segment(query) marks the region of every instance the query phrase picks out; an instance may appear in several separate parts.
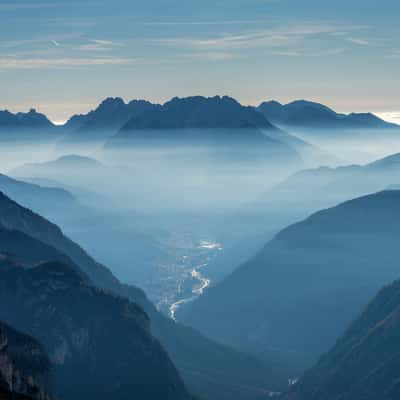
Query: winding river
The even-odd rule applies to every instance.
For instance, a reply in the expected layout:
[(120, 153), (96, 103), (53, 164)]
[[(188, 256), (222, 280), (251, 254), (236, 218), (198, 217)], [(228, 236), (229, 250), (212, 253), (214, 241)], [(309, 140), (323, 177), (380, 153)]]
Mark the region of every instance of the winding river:
[(203, 275), (202, 271), (209, 263), (212, 258), (216, 256), (217, 252), (222, 251), (222, 246), (218, 243), (206, 241), (201, 241), (198, 248), (204, 251), (205, 258), (207, 261), (192, 268), (189, 276), (187, 280), (189, 280), (191, 288), (188, 294), (181, 296), (184, 292), (182, 288), (186, 282), (182, 284), (176, 300), (169, 305), (169, 314), (172, 319), (176, 321), (177, 319), (176, 315), (179, 308), (201, 296), (211, 283), (210, 279)]

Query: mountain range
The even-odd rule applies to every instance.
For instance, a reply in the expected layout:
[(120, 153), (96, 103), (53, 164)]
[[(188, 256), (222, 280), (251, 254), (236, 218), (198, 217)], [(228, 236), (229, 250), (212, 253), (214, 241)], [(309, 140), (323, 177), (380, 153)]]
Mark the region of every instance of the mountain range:
[(107, 98), (95, 109), (86, 114), (72, 116), (65, 124), (62, 129), (67, 132), (63, 142), (76, 140), (83, 141), (98, 138), (105, 138), (113, 135), (132, 118), (136, 117), (145, 112), (157, 109), (159, 106), (144, 100), (132, 100), (126, 104), (122, 98)]
[(57, 139), (57, 128), (44, 114), (38, 113), (35, 109), (31, 109), (29, 112), (23, 113), (25, 112), (12, 113), (7, 110), (0, 111), (0, 140), (4, 142), (18, 143), (22, 141), (39, 143), (44, 140), (47, 141), (52, 141)]
[(280, 183), (268, 190), (256, 201), (248, 206), (243, 212), (254, 213), (259, 215), (266, 211), (266, 214), (280, 211), (282, 213), (286, 211), (290, 213), (292, 218), (298, 219), (304, 217), (308, 214), (319, 209), (333, 206), (345, 200), (383, 190), (389, 185), (400, 182), (400, 154), (396, 153), (363, 165), (349, 165), (337, 167), (323, 167), (301, 170), (291, 175)]
[(44, 115), (37, 112), (33, 109), (26, 113), (18, 113), (14, 114), (6, 110), (0, 112), (0, 131), (24, 131), (31, 130), (52, 131), (56, 137), (62, 137), (61, 142), (103, 140), (121, 131), (126, 131), (141, 129), (172, 129), (241, 128), (257, 127), (267, 130), (277, 128), (273, 125), (301, 128), (351, 129), (386, 128), (398, 128), (398, 125), (389, 123), (370, 113), (354, 113), (346, 114), (338, 113), (328, 107), (321, 104), (305, 100), (299, 100), (286, 104), (282, 104), (276, 101), (267, 101), (262, 103), (256, 108), (243, 106), (233, 99), (227, 96), (217, 96), (211, 97), (194, 96), (185, 98), (175, 97), (162, 105), (143, 100), (133, 100), (126, 103), (123, 99), (110, 97), (102, 101), (97, 107), (86, 114), (74, 115), (62, 126), (56, 126)]
[(342, 129), (372, 129), (399, 128), (399, 126), (385, 121), (371, 113), (354, 113), (346, 114), (338, 113), (325, 105), (314, 102), (303, 100), (298, 100), (286, 104), (282, 104), (276, 101), (269, 101), (261, 103), (257, 108), (269, 121), (280, 126), (287, 127), (307, 128)]
[[(178, 315), (180, 321), (194, 327), (213, 339), (236, 347), (262, 357), (263, 352), (277, 351), (307, 365), (332, 345), (348, 324), (352, 321), (381, 286), (397, 278), (398, 274), (398, 254), (397, 237), (399, 233), (400, 191), (385, 191), (348, 201), (332, 208), (317, 212), (306, 219), (282, 230), (255, 256), (235, 270), (232, 274), (205, 292), (203, 296), (182, 308)], [(241, 327), (233, 331), (232, 326)]]
[(0, 130), (27, 130), (32, 129), (36, 130), (41, 129), (50, 129), (54, 128), (54, 124), (43, 114), (39, 113), (34, 109), (29, 110), (31, 111), (25, 113), (21, 112), (16, 113), (12, 113), (6, 110), (0, 112)]

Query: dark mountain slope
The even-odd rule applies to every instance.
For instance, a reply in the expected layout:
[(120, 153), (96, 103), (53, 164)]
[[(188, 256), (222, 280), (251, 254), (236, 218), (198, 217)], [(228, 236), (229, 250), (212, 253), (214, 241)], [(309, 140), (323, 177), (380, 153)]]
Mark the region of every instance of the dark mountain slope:
[(148, 318), (141, 308), (125, 299), (119, 298), (88, 285), (70, 266), (56, 262), (41, 264), (32, 268), (26, 268), (4, 259), (0, 266), (0, 314), (3, 319), (17, 328), (38, 338), (45, 347), (53, 364), (55, 390), (62, 399), (126, 399), (137, 398), (182, 400), (191, 398), (187, 392), (176, 370), (161, 346), (150, 334)]
[(43, 348), (37, 341), (30, 337), (17, 331), (6, 324), (0, 321), (0, 400), (50, 400), (44, 389), (48, 382), (47, 382), (50, 369), (50, 362)]
[(257, 108), (261, 113), (273, 123), (284, 126), (304, 128), (347, 129), (359, 129), (398, 128), (398, 126), (387, 122), (370, 113), (359, 113), (343, 114), (337, 113), (331, 109), (321, 104), (303, 100), (298, 100), (284, 105), (274, 101), (264, 102)]
[[(0, 200), (0, 225), (9, 230), (18, 230), (54, 248), (59, 252), (64, 254), (85, 272), (94, 284), (133, 301), (140, 305), (150, 317), (153, 333), (168, 352), (190, 390), (194, 393), (200, 394), (204, 398), (230, 399), (234, 394), (237, 399), (252, 399), (266, 391), (281, 388), (284, 384), (280, 370), (275, 365), (267, 366), (252, 357), (243, 354), (207, 339), (194, 330), (178, 324), (159, 313), (141, 290), (135, 287), (121, 284), (108, 269), (94, 260), (76, 244), (63, 235), (60, 229), (36, 214), (12, 201), (2, 194)], [(60, 260), (58, 254), (42, 253), (42, 261)], [(40, 256), (35, 255), (35, 260)], [(16, 249), (12, 249), (15, 254)]]
[[(282, 231), (260, 251), (258, 255), (241, 266), (222, 282), (211, 288), (200, 298), (182, 310), (178, 316), (180, 320), (196, 328), (213, 339), (236, 346), (260, 355), (265, 351), (273, 350), (300, 356), (314, 358), (331, 346), (342, 331), (357, 314), (381, 285), (396, 278), (399, 273), (398, 261), (400, 251), (396, 240), (400, 232), (400, 191), (385, 191), (376, 194), (356, 199), (317, 213), (302, 222), (290, 226)], [(232, 331), (232, 325), (240, 328)]]
[(308, 371), (284, 398), (286, 400), (393, 400), (400, 398), (400, 341), (400, 281), (396, 282), (382, 289), (358, 319), (349, 328), (330, 351), (326, 353), (312, 369)]

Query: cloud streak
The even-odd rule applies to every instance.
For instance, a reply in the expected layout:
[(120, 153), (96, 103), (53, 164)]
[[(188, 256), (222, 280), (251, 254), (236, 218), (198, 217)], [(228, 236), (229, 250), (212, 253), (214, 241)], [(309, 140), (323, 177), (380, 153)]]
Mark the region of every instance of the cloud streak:
[(82, 51), (99, 52), (103, 52), (110, 51), (116, 48), (124, 46), (122, 45), (124, 44), (117, 42), (116, 42), (109, 40), (105, 40), (93, 39), (95, 40), (90, 40), (89, 43), (80, 45), (77, 49)]
[(182, 37), (162, 39), (155, 39), (151, 42), (162, 45), (180, 47), (203, 50), (222, 49), (237, 49), (267, 47), (280, 47), (302, 42), (306, 40), (326, 36), (332, 36), (339, 32), (343, 32), (343, 27), (339, 28), (333, 25), (325, 24), (305, 24), (303, 25), (296, 25), (285, 28), (266, 29), (262, 30), (240, 33), (242, 34), (226, 34), (209, 38), (182, 38)]
[(366, 40), (358, 38), (357, 38), (350, 37), (346, 39), (346, 40), (354, 44), (362, 46), (368, 46), (369, 44), (370, 43)]
[(63, 68), (85, 67), (92, 66), (122, 65), (134, 64), (135, 60), (126, 58), (113, 58), (109, 57), (87, 58), (29, 58), (25, 59), (17, 58), (5, 57), (0, 59), (0, 70), (21, 69), (40, 69)]

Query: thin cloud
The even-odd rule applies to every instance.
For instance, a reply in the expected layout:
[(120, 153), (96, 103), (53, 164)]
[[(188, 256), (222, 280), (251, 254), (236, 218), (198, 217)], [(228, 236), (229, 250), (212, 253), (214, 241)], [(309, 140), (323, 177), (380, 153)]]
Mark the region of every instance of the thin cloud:
[(307, 51), (306, 49), (298, 50), (280, 50), (272, 51), (271, 53), (272, 55), (288, 57), (315, 57), (332, 56), (341, 54), (346, 51), (345, 50), (344, 48), (334, 48), (330, 49), (327, 49), (315, 52), (316, 51)]
[(108, 40), (104, 40), (94, 39), (95, 40), (90, 40), (89, 43), (78, 46), (78, 50), (84, 51), (88, 51), (101, 52), (110, 51), (118, 47), (120, 47), (124, 45), (121, 43)]
[(350, 37), (346, 39), (346, 40), (354, 44), (356, 44), (362, 46), (368, 46), (369, 44), (370, 43), (366, 40), (358, 38), (356, 38)]
[(280, 50), (276, 51), (272, 51), (271, 54), (273, 55), (291, 57), (299, 57), (304, 55), (304, 51), (300, 51), (284, 50)]
[(95, 66), (120, 65), (125, 65), (133, 63), (136, 60), (124, 58), (116, 58), (100, 57), (98, 58), (32, 58), (28, 59), (12, 58), (0, 58), (0, 69), (42, 69), (63, 68)]
[(57, 6), (57, 4), (47, 2), (31, 3), (20, 3), (10, 2), (8, 3), (4, 3), (0, 4), (0, 10), (5, 11), (11, 10), (30, 9), (52, 8), (58, 7)]
[(287, 46), (296, 42), (300, 42), (310, 38), (326, 35), (330, 35), (336, 32), (343, 30), (343, 27), (339, 28), (333, 25), (317, 24), (303, 24), (289, 27), (285, 29), (280, 28), (247, 32), (239, 34), (226, 34), (210, 38), (184, 38), (180, 37), (176, 38), (158, 39), (151, 41), (163, 45), (209, 50), (214, 49), (226, 49), (264, 47), (278, 47)]

